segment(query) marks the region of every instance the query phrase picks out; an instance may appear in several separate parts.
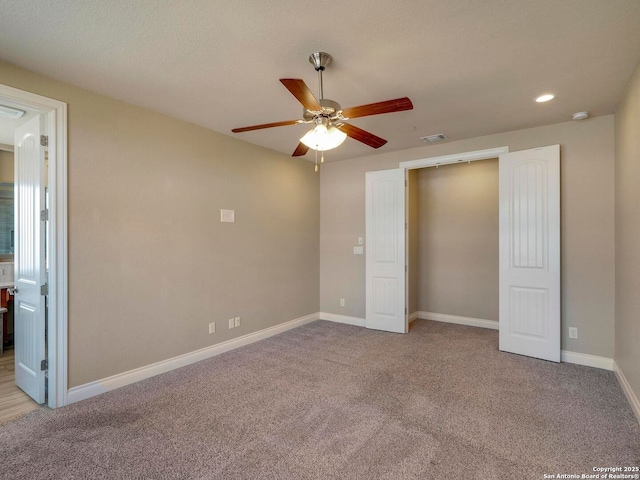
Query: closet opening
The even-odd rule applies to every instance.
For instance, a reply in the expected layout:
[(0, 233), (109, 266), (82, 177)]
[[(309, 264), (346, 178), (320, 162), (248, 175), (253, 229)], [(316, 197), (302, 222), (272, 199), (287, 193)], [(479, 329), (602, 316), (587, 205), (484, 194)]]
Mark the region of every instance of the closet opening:
[[(421, 318), (499, 329), (499, 350), (556, 362), (560, 362), (560, 144), (510, 152), (504, 147), (404, 162), (396, 169), (365, 172), (366, 250), (366, 327), (392, 332), (407, 333), (410, 319)], [(473, 162), (497, 158), (498, 162), (480, 162), (473, 176), (463, 177), (465, 165), (469, 173)], [(436, 167), (435, 175), (415, 173), (410, 171), (425, 167)], [(440, 198), (433, 196), (442, 192), (453, 192), (455, 196)], [(426, 194), (421, 194), (420, 183), (430, 185)], [(496, 221), (496, 191), (497, 189), (498, 228), (492, 227)], [(433, 217), (426, 222), (420, 207)], [(496, 244), (498, 288), (496, 296)]]
[(499, 307), (499, 182), (498, 157), (478, 161), (436, 165), (408, 170), (407, 209), (408, 309), (410, 320), (421, 319), (450, 322), (498, 329)]

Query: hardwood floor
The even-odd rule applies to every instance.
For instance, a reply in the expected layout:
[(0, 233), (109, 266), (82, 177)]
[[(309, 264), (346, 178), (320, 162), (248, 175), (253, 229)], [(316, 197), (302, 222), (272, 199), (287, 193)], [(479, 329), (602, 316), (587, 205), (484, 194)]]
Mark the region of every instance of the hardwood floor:
[(36, 403), (14, 384), (14, 352), (12, 348), (0, 355), (0, 425), (19, 417), (29, 412), (41, 408)]

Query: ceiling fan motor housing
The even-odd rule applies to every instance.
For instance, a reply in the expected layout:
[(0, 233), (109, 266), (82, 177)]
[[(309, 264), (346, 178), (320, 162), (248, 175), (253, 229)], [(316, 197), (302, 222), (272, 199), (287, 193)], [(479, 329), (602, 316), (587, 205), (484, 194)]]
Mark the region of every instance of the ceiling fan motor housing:
[(333, 119), (337, 119), (338, 117), (337, 113), (343, 110), (342, 109), (339, 103), (335, 101), (328, 99), (319, 99), (318, 101), (323, 108), (321, 112), (311, 111), (307, 109), (303, 109), (303, 117), (305, 121), (310, 121), (314, 119), (318, 115)]

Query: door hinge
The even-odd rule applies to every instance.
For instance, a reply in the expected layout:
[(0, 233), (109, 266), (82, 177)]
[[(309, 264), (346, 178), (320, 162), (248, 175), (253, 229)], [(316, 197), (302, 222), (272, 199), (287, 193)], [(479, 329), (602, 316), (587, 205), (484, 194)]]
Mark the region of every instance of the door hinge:
[(48, 360), (44, 359), (46, 360), (42, 360), (40, 366), (41, 371), (44, 371), (48, 369)]
[(40, 142), (41, 146), (46, 147), (48, 146), (48, 136), (44, 135), (41, 135), (40, 138)]
[(406, 179), (405, 178), (405, 182), (404, 183), (406, 188), (408, 185), (408, 183)]
[(41, 214), (40, 215), (41, 221), (48, 221), (49, 219), (49, 213), (48, 209), (43, 209), (45, 210), (41, 210)]
[(405, 316), (408, 312), (408, 310), (406, 306), (405, 309)]
[(49, 293), (49, 288), (48, 283), (43, 284), (45, 285), (41, 285), (41, 290), (40, 288), (41, 294), (42, 295), (48, 295)]
[(408, 268), (407, 264), (406, 266), (405, 264), (405, 274), (407, 272)]

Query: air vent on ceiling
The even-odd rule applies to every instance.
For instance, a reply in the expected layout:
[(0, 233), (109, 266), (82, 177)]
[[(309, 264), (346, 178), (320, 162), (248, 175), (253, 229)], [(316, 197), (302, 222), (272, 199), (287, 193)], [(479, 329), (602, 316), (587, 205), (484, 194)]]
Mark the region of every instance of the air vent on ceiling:
[(26, 112), (22, 110), (10, 107), (4, 105), (0, 105), (0, 117), (13, 119), (17, 119), (23, 116)]
[(433, 143), (445, 140), (448, 138), (445, 134), (434, 134), (436, 135), (432, 135), (421, 137), (421, 141), (422, 140), (427, 143)]

